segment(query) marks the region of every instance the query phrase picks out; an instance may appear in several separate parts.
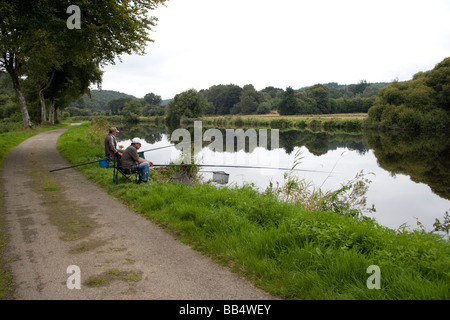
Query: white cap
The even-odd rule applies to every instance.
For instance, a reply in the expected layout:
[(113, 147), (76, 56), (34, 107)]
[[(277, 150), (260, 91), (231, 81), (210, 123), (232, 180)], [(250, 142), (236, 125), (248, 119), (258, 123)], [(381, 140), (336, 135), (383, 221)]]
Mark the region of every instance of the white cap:
[(135, 143), (143, 145), (142, 144), (142, 142), (140, 138), (135, 138), (132, 140), (132, 144), (136, 144)]

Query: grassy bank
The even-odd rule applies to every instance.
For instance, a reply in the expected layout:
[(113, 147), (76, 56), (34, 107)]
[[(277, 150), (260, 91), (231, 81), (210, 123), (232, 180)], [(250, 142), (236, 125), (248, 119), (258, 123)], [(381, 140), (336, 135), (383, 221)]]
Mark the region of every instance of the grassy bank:
[[(284, 299), (449, 299), (450, 266), (450, 244), (435, 234), (420, 232), (399, 232), (385, 228), (368, 219), (360, 219), (331, 212), (313, 212), (301, 206), (281, 201), (271, 192), (261, 193), (248, 186), (240, 188), (219, 188), (206, 184), (190, 187), (168, 183), (159, 176), (147, 185), (139, 185), (123, 182), (117, 185), (111, 182), (112, 172), (97, 165), (89, 165), (77, 168), (113, 195), (150, 220), (159, 224), (199, 251), (249, 279), (262, 288)], [(89, 136), (90, 126), (84, 125), (69, 130), (60, 137), (58, 148), (64, 157), (73, 164), (89, 162), (102, 157), (104, 147)], [(370, 290), (367, 285), (373, 279), (367, 269), (374, 265), (380, 268), (381, 288)]]
[[(204, 126), (219, 128), (258, 128), (281, 129), (294, 129), (303, 130), (307, 129), (313, 131), (335, 131), (343, 130), (347, 132), (358, 132), (362, 131), (365, 125), (365, 120), (368, 114), (342, 114), (320, 115), (298, 116), (281, 116), (272, 114), (270, 115), (250, 115), (206, 116), (194, 119), (184, 119), (181, 121), (183, 126), (190, 126), (194, 124), (194, 121), (202, 121)], [(140, 122), (153, 124), (157, 126), (165, 126), (165, 116), (159, 116), (157, 117), (141, 117)], [(117, 119), (122, 122), (125, 119)], [(82, 120), (89, 120), (87, 117)]]
[[(3, 129), (4, 133), (0, 133), (0, 174), (6, 157), (6, 156), (11, 150), (25, 140), (39, 133), (55, 129), (66, 125), (68, 124), (62, 124), (55, 126), (37, 126), (32, 129), (20, 129), (20, 123), (16, 124), (9, 124), (7, 129), (5, 126)], [(13, 290), (12, 280), (6, 266), (5, 255), (5, 250), (8, 242), (8, 238), (6, 232), (6, 228), (7, 228), (4, 215), (4, 199), (3, 180), (0, 186), (1, 191), (0, 202), (0, 300), (8, 299), (11, 298)]]
[[(367, 115), (363, 114), (345, 114), (298, 116), (280, 116), (276, 114), (268, 115), (256, 115), (242, 116), (238, 115), (232, 116), (218, 116), (212, 117), (206, 116), (198, 120), (203, 121), (204, 125), (208, 126), (219, 127), (267, 128), (276, 129), (296, 129), (301, 130), (308, 129), (312, 131), (329, 131), (334, 130), (357, 131), (361, 131), (364, 125), (364, 121)], [(189, 123), (194, 122), (190, 118)]]
[[(206, 116), (195, 119), (184, 119), (181, 121), (184, 126), (190, 126), (194, 124), (194, 121), (202, 121), (204, 126), (219, 128), (259, 128), (282, 129), (290, 130), (291, 129), (318, 131), (334, 131), (359, 132), (363, 130), (367, 114), (341, 114), (319, 115), (297, 116), (280, 116), (276, 114), (271, 114), (267, 115), (245, 115), (211, 116)], [(153, 117), (140, 117), (139, 121), (143, 123), (149, 123), (158, 126), (166, 126), (166, 118), (163, 116), (155, 116)], [(113, 116), (109, 117), (101, 117), (116, 123), (125, 122), (125, 118), (118, 116)], [(91, 121), (97, 117), (89, 116), (91, 117), (75, 117), (71, 119), (74, 121)]]

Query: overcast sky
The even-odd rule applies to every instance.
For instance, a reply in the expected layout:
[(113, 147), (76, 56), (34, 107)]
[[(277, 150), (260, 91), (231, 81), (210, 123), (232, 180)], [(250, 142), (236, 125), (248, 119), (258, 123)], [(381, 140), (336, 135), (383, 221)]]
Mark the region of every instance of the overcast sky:
[(295, 89), (320, 83), (337, 82), (341, 84), (352, 84), (364, 79), (369, 82), (389, 82), (397, 78), (401, 81), (410, 80), (415, 73), (432, 69), (435, 65), (450, 55), (450, 1), (445, 0), (242, 0), (170, 0), (165, 7), (160, 7), (152, 13), (160, 20), (151, 35), (155, 42), (148, 45), (145, 56), (122, 56), (122, 62), (105, 68), (102, 89), (127, 93), (140, 98), (151, 91), (165, 99), (173, 98), (177, 94), (192, 88), (199, 90), (220, 84), (253, 85), (258, 91), (270, 86), (281, 88), (291, 87)]

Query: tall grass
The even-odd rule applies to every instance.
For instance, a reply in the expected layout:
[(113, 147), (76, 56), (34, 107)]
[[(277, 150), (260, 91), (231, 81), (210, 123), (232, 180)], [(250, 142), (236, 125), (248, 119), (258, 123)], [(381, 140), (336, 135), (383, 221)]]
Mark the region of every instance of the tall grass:
[[(262, 193), (250, 186), (220, 188), (207, 184), (197, 184), (192, 187), (154, 181), (145, 186), (126, 183), (116, 185), (111, 182), (111, 171), (94, 166), (78, 168), (113, 195), (153, 222), (157, 223), (176, 235), (183, 241), (234, 271), (246, 277), (262, 288), (284, 299), (449, 299), (450, 263), (450, 243), (438, 235), (419, 231), (410, 232), (392, 230), (379, 225), (375, 221), (337, 212), (326, 206), (319, 209), (308, 209), (299, 201), (283, 201), (275, 191)], [(94, 146), (87, 144), (89, 127), (84, 126), (71, 129), (61, 136), (59, 143), (60, 152), (72, 163), (81, 162), (80, 153), (90, 154), (94, 158), (102, 149), (101, 145)], [(367, 286), (368, 275), (367, 268), (373, 265), (379, 266), (381, 271), (381, 289), (370, 290)], [(348, 208), (340, 208), (341, 212), (349, 212)]]

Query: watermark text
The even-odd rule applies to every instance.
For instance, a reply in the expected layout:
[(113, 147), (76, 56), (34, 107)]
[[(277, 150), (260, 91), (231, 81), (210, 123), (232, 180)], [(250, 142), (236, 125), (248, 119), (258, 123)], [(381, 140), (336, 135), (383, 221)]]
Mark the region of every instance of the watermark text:
[(67, 28), (71, 30), (76, 29), (81, 29), (81, 11), (79, 6), (75, 5), (72, 5), (67, 8), (66, 13), (71, 15), (67, 20), (66, 22)]

